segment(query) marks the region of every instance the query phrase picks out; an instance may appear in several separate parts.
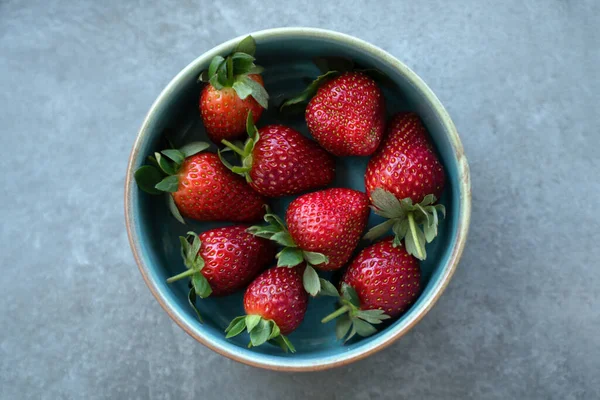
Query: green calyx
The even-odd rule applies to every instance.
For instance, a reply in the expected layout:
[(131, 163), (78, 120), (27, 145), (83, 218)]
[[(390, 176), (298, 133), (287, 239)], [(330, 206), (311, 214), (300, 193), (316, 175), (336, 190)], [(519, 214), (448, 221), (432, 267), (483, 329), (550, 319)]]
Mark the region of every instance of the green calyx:
[(196, 297), (205, 298), (211, 295), (212, 290), (208, 281), (201, 272), (206, 263), (199, 253), (201, 246), (201, 242), (199, 236), (194, 232), (189, 231), (186, 237), (180, 236), (181, 249), (180, 249), (182, 258), (187, 270), (167, 279), (167, 283), (172, 283), (188, 277), (190, 278), (190, 291), (188, 295), (188, 300), (190, 304), (195, 311), (201, 321), (202, 321), (200, 314), (195, 304)]
[(420, 260), (425, 260), (427, 255), (425, 245), (430, 242), (437, 236), (439, 219), (438, 211), (445, 217), (445, 207), (441, 204), (434, 204), (437, 199), (433, 194), (427, 195), (420, 203), (414, 204), (410, 198), (399, 200), (391, 193), (378, 187), (371, 193), (372, 203), (372, 208), (377, 215), (387, 218), (387, 220), (368, 231), (364, 238), (373, 240), (385, 234), (391, 229), (394, 234), (393, 247), (400, 245), (403, 240), (407, 252)]
[(336, 323), (336, 335), (339, 340), (346, 342), (357, 334), (362, 337), (366, 337), (374, 334), (377, 330), (374, 325), (380, 324), (385, 320), (391, 318), (382, 311), (378, 309), (370, 310), (361, 310), (359, 297), (354, 288), (344, 283), (341, 288), (340, 307), (335, 311), (322, 319), (321, 323), (326, 323), (337, 318)]
[(286, 267), (291, 268), (299, 265), (305, 262), (306, 266), (303, 275), (303, 285), (306, 291), (313, 296), (322, 295), (332, 295), (331, 292), (337, 292), (331, 283), (324, 279), (319, 277), (313, 266), (323, 264), (329, 262), (328, 257), (321, 253), (307, 251), (300, 249), (294, 241), (282, 220), (267, 207), (267, 211), (264, 218), (268, 225), (259, 225), (250, 227), (247, 231), (256, 236), (274, 241), (284, 248), (276, 255), (278, 267)]
[(281, 347), (284, 352), (290, 352), (294, 353), (295, 349), (293, 345), (286, 336), (282, 335), (278, 326), (274, 321), (265, 319), (258, 315), (247, 315), (234, 318), (225, 330), (227, 339), (238, 335), (245, 330), (249, 333), (250, 339), (249, 348), (259, 346), (267, 342)]
[(167, 193), (168, 208), (176, 219), (180, 222), (186, 224), (176, 206), (172, 196), (170, 194), (178, 191), (179, 181), (177, 174), (182, 164), (186, 158), (203, 151), (207, 149), (210, 145), (205, 142), (192, 142), (178, 149), (169, 149), (159, 152), (155, 152), (153, 156), (149, 156), (148, 160), (151, 165), (144, 165), (137, 169), (134, 175), (135, 180), (139, 188), (143, 191), (150, 194), (155, 195)]
[(249, 136), (243, 146), (239, 146), (225, 139), (221, 140), (222, 144), (226, 146), (226, 150), (234, 152), (240, 158), (242, 165), (240, 166), (235, 166), (231, 164), (224, 158), (223, 153), (225, 150), (218, 150), (219, 157), (224, 165), (231, 171), (244, 177), (249, 184), (252, 180), (250, 174), (253, 162), (253, 152), (255, 145), (260, 138), (258, 130), (254, 123), (252, 111), (249, 111), (246, 124), (246, 129)]
[(264, 69), (254, 63), (255, 59), (256, 43), (252, 36), (246, 36), (237, 46), (233, 53), (225, 58), (221, 56), (215, 56), (211, 61), (208, 70), (202, 72), (198, 79), (199, 81), (208, 82), (215, 88), (219, 90), (226, 88), (233, 88), (240, 99), (245, 99), (251, 95), (263, 108), (268, 109), (268, 104), (269, 96), (263, 86), (249, 77), (249, 75), (262, 73)]
[(280, 111), (283, 112), (295, 106), (300, 106), (304, 107), (317, 92), (320, 86), (321, 86), (326, 82), (340, 74), (339, 71), (332, 70), (325, 73), (319, 76), (302, 91), (293, 97), (283, 102), (280, 107)]

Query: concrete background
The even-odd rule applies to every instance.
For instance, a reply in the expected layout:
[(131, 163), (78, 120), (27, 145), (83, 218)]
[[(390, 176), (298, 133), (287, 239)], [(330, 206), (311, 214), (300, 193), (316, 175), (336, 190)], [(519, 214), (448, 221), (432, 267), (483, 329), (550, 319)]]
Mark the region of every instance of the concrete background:
[[(600, 112), (600, 1), (375, 1), (309, 2), (257, 1), (99, 2), (0, 0), (0, 295), (0, 399), (307, 399), (596, 399), (600, 397), (600, 178)], [(416, 328), (386, 351), (345, 368), (320, 373), (286, 374), (260, 370), (234, 363), (197, 344), (170, 320), (148, 292), (134, 263), (125, 234), (122, 199), (127, 156), (140, 123), (157, 94), (177, 72), (198, 55), (222, 41), (247, 32), (277, 26), (317, 26), (352, 34), (382, 47), (408, 64), (429, 84), (449, 110), (461, 134), (472, 171), (474, 208), (471, 232), (462, 263), (440, 302)]]

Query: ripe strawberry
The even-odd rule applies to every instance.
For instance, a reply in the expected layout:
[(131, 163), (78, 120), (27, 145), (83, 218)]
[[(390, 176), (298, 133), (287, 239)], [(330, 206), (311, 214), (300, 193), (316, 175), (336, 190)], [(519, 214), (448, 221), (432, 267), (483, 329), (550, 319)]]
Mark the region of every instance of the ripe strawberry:
[(226, 140), (221, 142), (241, 156), (243, 167), (233, 167), (223, 159), (224, 164), (233, 171), (245, 177), (248, 183), (259, 193), (268, 197), (278, 197), (296, 194), (330, 184), (335, 176), (335, 161), (332, 156), (314, 142), (305, 137), (294, 129), (281, 125), (269, 125), (258, 130), (254, 124), (251, 113), (249, 112), (247, 122), (248, 138), (243, 150)]
[(412, 305), (420, 293), (421, 288), (420, 279), (420, 269), (418, 260), (407, 253), (403, 247), (394, 247), (392, 237), (363, 249), (346, 270), (341, 282), (341, 291), (340, 308), (321, 321), (325, 323), (344, 314), (337, 321), (336, 332), (339, 339), (343, 338), (348, 334), (347, 341), (357, 333), (361, 336), (368, 336), (376, 332), (375, 324), (380, 324), (383, 320), (400, 316)]
[[(369, 161), (365, 176), (365, 186), (377, 214), (391, 219), (369, 232), (368, 237), (373, 238), (385, 233), (392, 227), (396, 237), (395, 243), (397, 246), (404, 237), (408, 252), (420, 259), (426, 258), (425, 241), (431, 242), (437, 234), (438, 210), (445, 214), (444, 205), (433, 205), (440, 196), (444, 188), (445, 178), (443, 167), (439, 161), (429, 140), (425, 129), (416, 113), (398, 113), (390, 121), (386, 138), (379, 149)], [(425, 232), (420, 229), (418, 225), (423, 225)]]
[(338, 270), (348, 261), (357, 245), (366, 226), (369, 213), (367, 194), (353, 190), (342, 188), (333, 188), (303, 195), (297, 198), (289, 205), (286, 215), (287, 230), (280, 218), (268, 211), (264, 218), (270, 225), (251, 227), (249, 231), (256, 235), (274, 240), (285, 247), (277, 256), (279, 266), (294, 266), (303, 262), (307, 264), (303, 278), (305, 289), (314, 296), (320, 291), (323, 283), (313, 268), (326, 271)]
[(185, 146), (179, 150), (171, 149), (156, 153), (151, 160), (156, 166), (143, 166), (136, 171), (135, 177), (139, 187), (143, 190), (152, 194), (167, 192), (173, 195), (168, 196), (170, 209), (176, 218), (183, 223), (183, 217), (204, 221), (222, 221), (245, 222), (255, 221), (263, 216), (265, 199), (248, 186), (243, 179), (230, 171), (223, 165), (215, 153), (201, 152), (208, 147), (207, 143), (196, 142)]
[(229, 295), (244, 287), (258, 275), (273, 259), (275, 255), (275, 249), (272, 242), (255, 236), (247, 232), (247, 225), (238, 225), (209, 230), (199, 236), (193, 232), (188, 232), (188, 237), (180, 237), (182, 257), (187, 270), (168, 279), (167, 283), (171, 283), (186, 277), (191, 277), (190, 303), (199, 314), (194, 304), (195, 296), (205, 298), (211, 295), (216, 296), (222, 296)]
[(254, 64), (256, 44), (251, 35), (239, 43), (233, 54), (225, 58), (218, 56), (214, 57), (210, 64), (209, 69), (200, 75), (200, 80), (209, 82), (203, 89), (200, 96), (199, 107), (201, 115), (208, 137), (214, 142), (218, 144), (224, 139), (232, 140), (244, 136), (246, 117), (251, 110), (254, 117), (254, 122), (258, 121), (264, 109), (268, 108), (268, 94), (264, 88), (263, 78), (259, 74), (263, 69)]
[(285, 351), (295, 352), (293, 345), (286, 336), (297, 328), (303, 320), (308, 305), (308, 294), (303, 290), (301, 274), (298, 266), (294, 268), (271, 268), (260, 275), (247, 287), (244, 298), (244, 307), (246, 315), (235, 318), (226, 329), (228, 338), (238, 335), (245, 330), (249, 331), (251, 341), (249, 346), (258, 346), (268, 341), (272, 341), (280, 346)]
[(364, 73), (356, 72), (347, 72), (329, 81), (319, 88), (316, 94), (310, 101), (306, 109), (306, 121), (311, 134), (319, 144), (331, 153), (337, 156), (365, 156), (373, 154), (379, 145), (385, 129), (385, 102), (382, 92), (373, 80)]

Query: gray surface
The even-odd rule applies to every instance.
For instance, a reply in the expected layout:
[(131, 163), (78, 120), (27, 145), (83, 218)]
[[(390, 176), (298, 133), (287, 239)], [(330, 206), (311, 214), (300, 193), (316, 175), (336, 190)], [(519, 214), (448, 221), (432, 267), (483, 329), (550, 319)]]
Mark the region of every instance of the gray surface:
[[(419, 399), (591, 399), (600, 397), (600, 218), (597, 208), (600, 195), (599, 125), (600, 3), (596, 1), (494, 1), (346, 2), (343, 8), (321, 0), (310, 6), (292, 6), (276, 1), (177, 3), (126, 2), (0, 1), (0, 138), (1, 166), (0, 291), (3, 303), (0, 313), (0, 399), (77, 398), (154, 399), (406, 398)], [(152, 298), (136, 268), (128, 246), (123, 219), (122, 192), (127, 156), (142, 118), (161, 89), (184, 66), (202, 52), (231, 37), (263, 28), (294, 25), (317, 26), (354, 34), (391, 52), (420, 74), (447, 107), (461, 133), (472, 172), (474, 206), (471, 233), (461, 265), (443, 297), (426, 318), (403, 339), (384, 352), (345, 368), (320, 373), (284, 374), (255, 369), (232, 362), (200, 346), (175, 325)]]

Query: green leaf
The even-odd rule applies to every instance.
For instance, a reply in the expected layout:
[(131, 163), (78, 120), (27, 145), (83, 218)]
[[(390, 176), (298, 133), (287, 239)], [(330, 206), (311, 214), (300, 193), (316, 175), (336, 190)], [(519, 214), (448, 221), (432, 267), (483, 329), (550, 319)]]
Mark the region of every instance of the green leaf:
[(381, 188), (377, 188), (371, 192), (372, 203), (376, 208), (375, 213), (383, 217), (388, 218), (397, 218), (401, 217), (405, 214), (402, 209), (400, 201), (391, 193)]
[(419, 204), (424, 207), (432, 204), (435, 203), (436, 199), (435, 195), (431, 194), (429, 194), (424, 197), (424, 199)]
[(288, 231), (280, 231), (278, 232), (273, 234), (271, 238), (271, 240), (275, 241), (282, 246), (287, 247), (297, 247), (291, 236)]
[(264, 109), (268, 109), (268, 104), (269, 96), (267, 92), (263, 86), (259, 83), (247, 76), (243, 76), (242, 82), (251, 89), (251, 95)]
[(203, 323), (203, 320), (201, 316), (200, 312), (196, 306), (195, 302), (196, 300), (196, 294), (194, 289), (193, 287), (189, 289), (188, 296), (188, 302), (191, 307), (194, 311), (200, 323)]
[(180, 253), (183, 261), (187, 268), (191, 268), (191, 265), (188, 265), (188, 261), (189, 257), (190, 249), (191, 246), (187, 238), (183, 236), (179, 236), (180, 244)]
[(427, 224), (423, 226), (425, 239), (427, 243), (431, 243), (433, 239), (437, 236), (437, 225), (432, 224), (432, 225)]
[(257, 137), (258, 131), (258, 130), (255, 125), (252, 112), (251, 109), (248, 113), (246, 121), (246, 130), (250, 138), (254, 139), (252, 140), (257, 140), (256, 135)]
[(249, 35), (239, 42), (235, 49), (235, 52), (240, 52), (245, 53), (251, 56), (255, 56), (256, 47), (256, 43), (254, 38), (250, 35)]
[(181, 165), (185, 159), (185, 154), (182, 152), (178, 150), (174, 149), (166, 149), (168, 150), (163, 150), (161, 153), (176, 163), (176, 165)]
[(262, 74), (265, 70), (266, 69), (261, 66), (255, 65), (246, 73), (251, 74)]
[(341, 340), (342, 339), (347, 335), (352, 325), (352, 320), (348, 314), (346, 314), (337, 318), (336, 323), (336, 337)]
[(343, 298), (348, 301), (353, 305), (357, 307), (361, 306), (360, 305), (360, 301), (357, 293), (355, 289), (352, 287), (344, 283), (343, 282), (341, 288), (342, 296)]
[(197, 82), (204, 82), (204, 83), (209, 81), (209, 75), (207, 70), (205, 70), (201, 72), (201, 73), (198, 77)]
[(364, 239), (370, 240), (372, 241), (386, 234), (395, 223), (395, 219), (388, 219), (382, 223), (377, 225), (372, 228), (364, 235)]
[(407, 219), (403, 219), (399, 221), (398, 221), (393, 225), (392, 229), (394, 233), (394, 234), (398, 240), (400, 240), (404, 239), (407, 233), (409, 228), (409, 224)]
[(203, 151), (210, 147), (210, 144), (205, 142), (197, 141), (199, 142), (192, 142), (185, 145), (178, 150), (184, 155), (185, 159), (186, 158)]
[(264, 220), (270, 224), (273, 225), (283, 228), (285, 227), (285, 225), (282, 219), (277, 215), (272, 213), (270, 209), (268, 208), (266, 213), (264, 216)]
[(303, 257), (302, 252), (299, 248), (286, 247), (280, 252), (276, 256), (278, 260), (277, 266), (282, 267), (282, 266), (291, 267), (295, 266), (303, 262)]
[(158, 163), (160, 168), (165, 174), (170, 175), (174, 175), (178, 172), (177, 171), (178, 168), (173, 165), (164, 157), (159, 153), (155, 153), (155, 157), (157, 162)]
[(210, 78), (210, 82), (216, 89), (220, 90), (224, 87), (228, 85), (228, 71), (227, 60), (220, 64), (217, 70), (215, 75)]
[[(281, 338), (281, 340), (283, 343), (285, 348), (290, 349), (288, 350), (292, 353), (295, 353), (296, 351), (295, 347), (293, 345), (289, 339), (288, 340), (287, 336), (281, 335), (277, 338)], [(287, 350), (285, 349), (283, 350), (287, 352)]]
[(272, 328), (271, 332), (269, 336), (269, 340), (270, 340), (280, 335), (280, 329), (276, 323), (274, 322), (272, 322)]
[(219, 149), (217, 152), (219, 158), (223, 165), (230, 170), (233, 170), (234, 166), (225, 159), (222, 153), (226, 151), (230, 151), (232, 149), (226, 148), (224, 149)]
[(186, 224), (179, 210), (176, 205), (172, 195), (168, 193), (167, 194), (167, 202), (168, 208), (170, 212), (177, 221), (183, 224)]
[(258, 325), (262, 318), (258, 315), (247, 315), (246, 318), (246, 324), (248, 332), (250, 332)]
[(226, 337), (227, 339), (235, 336), (239, 334), (246, 328), (245, 317), (246, 316), (241, 316), (234, 318), (226, 329), (225, 332), (227, 333)]
[(172, 176), (168, 176), (161, 181), (157, 184), (156, 183), (155, 188), (164, 192), (171, 192), (169, 193), (177, 192), (179, 184), (179, 181), (178, 176), (174, 175), (170, 175)]
[(215, 77), (219, 68), (225, 61), (225, 59), (221, 56), (215, 56), (211, 61), (209, 65), (208, 72), (208, 76), (211, 81), (214, 75)]
[(356, 331), (357, 334), (363, 337), (366, 337), (371, 335), (377, 332), (377, 329), (373, 326), (367, 322), (360, 319), (354, 319), (352, 323), (353, 327)]
[(246, 76), (242, 76), (239, 78), (235, 80), (233, 84), (233, 88), (237, 94), (239, 98), (243, 100), (245, 99), (252, 94), (252, 92), (253, 88), (246, 84), (245, 81)]
[(270, 335), (272, 330), (271, 326), (271, 322), (260, 318), (260, 321), (256, 327), (250, 331), (250, 338), (252, 346), (257, 346), (261, 345), (267, 341)]
[(418, 226), (413, 226), (415, 228), (411, 227), (404, 238), (405, 247), (407, 252), (420, 260), (425, 260), (427, 256), (425, 246), (425, 239), (424, 235), (422, 231)]
[(350, 332), (344, 341), (344, 343), (346, 343), (356, 335), (356, 331), (354, 323), (350, 324), (352, 325)]
[(319, 278), (321, 288), (319, 292), (319, 295), (336, 297), (340, 297), (338, 291), (334, 285), (329, 281), (323, 278)]
[(202, 273), (198, 272), (192, 276), (192, 283), (196, 294), (202, 298), (208, 297), (213, 292), (208, 281)]
[(235, 76), (248, 74), (250, 70), (254, 67), (255, 58), (252, 56), (242, 52), (236, 52), (231, 56), (233, 67), (233, 73)]
[[(431, 223), (431, 219), (430, 215), (421, 205), (417, 204), (415, 205), (416, 211), (420, 212), (419, 217), (419, 222), (422, 222), (426, 224), (426, 225), (430, 225)], [(416, 219), (416, 214), (415, 217)]]
[(164, 178), (160, 171), (156, 168), (151, 166), (142, 166), (135, 172), (134, 177), (136, 182), (138, 186), (141, 190), (150, 194), (161, 194), (162, 192), (154, 187)]
[(330, 262), (329, 261), (328, 257), (321, 253), (307, 251), (303, 251), (303, 254), (304, 258), (309, 264), (314, 265), (318, 265), (326, 263)]
[(198, 235), (194, 232), (191, 231), (187, 233), (187, 234), (192, 237), (192, 242), (189, 248), (188, 254), (191, 259), (194, 260), (199, 256), (198, 252), (199, 253), (201, 246), (201, 241)]
[(359, 318), (369, 323), (374, 324), (378, 324), (382, 323), (382, 321), (390, 318), (388, 315), (384, 314), (384, 310), (380, 310), (359, 310), (356, 315)]
[(267, 239), (271, 239), (274, 234), (281, 231), (281, 227), (274, 226), (268, 225), (270, 226), (252, 226), (247, 229), (247, 232), (253, 235), (263, 238)]
[(319, 87), (324, 84), (324, 83), (339, 73), (336, 71), (329, 71), (318, 77), (306, 88), (302, 92), (291, 98), (287, 100), (280, 106), (280, 110), (293, 105), (303, 103), (307, 103), (317, 92)]
[(435, 207), (437, 211), (441, 212), (444, 218), (446, 217), (446, 209), (444, 205), (440, 204), (437, 204), (433, 207)]
[(231, 171), (237, 174), (242, 174), (242, 175), (250, 171), (252, 169), (248, 167), (243, 167), (235, 166), (231, 168)]
[(303, 284), (304, 288), (307, 292), (313, 296), (316, 296), (319, 292), (321, 288), (319, 277), (316, 271), (311, 265), (307, 265), (303, 274)]

